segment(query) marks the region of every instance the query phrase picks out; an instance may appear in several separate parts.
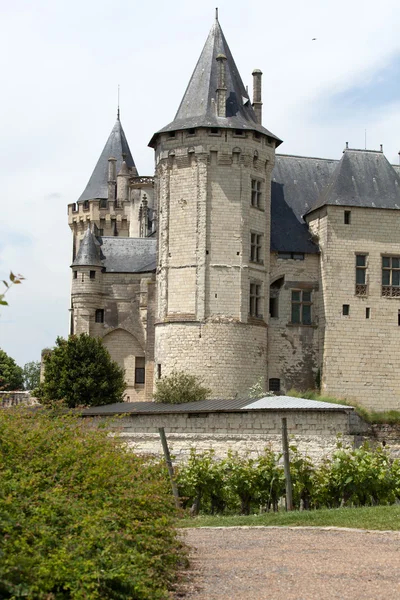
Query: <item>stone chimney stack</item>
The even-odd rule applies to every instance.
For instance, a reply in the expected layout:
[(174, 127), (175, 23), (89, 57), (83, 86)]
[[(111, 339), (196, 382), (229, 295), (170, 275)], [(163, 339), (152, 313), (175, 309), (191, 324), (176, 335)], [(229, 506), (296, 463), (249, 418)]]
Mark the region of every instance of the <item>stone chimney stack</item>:
[(217, 93), (217, 116), (222, 117), (226, 117), (226, 96), (227, 92), (226, 83), (226, 63), (227, 59), (225, 55), (219, 54), (216, 58), (218, 65), (218, 87), (216, 91)]
[(116, 160), (113, 156), (108, 159), (108, 201), (115, 201), (116, 187)]
[(122, 207), (124, 202), (127, 202), (129, 198), (129, 180), (130, 174), (125, 160), (123, 160), (120, 171), (117, 177), (117, 204)]
[(262, 73), (260, 69), (255, 69), (252, 74), (253, 76), (253, 103), (252, 105), (254, 109), (257, 119), (257, 123), (262, 124)]

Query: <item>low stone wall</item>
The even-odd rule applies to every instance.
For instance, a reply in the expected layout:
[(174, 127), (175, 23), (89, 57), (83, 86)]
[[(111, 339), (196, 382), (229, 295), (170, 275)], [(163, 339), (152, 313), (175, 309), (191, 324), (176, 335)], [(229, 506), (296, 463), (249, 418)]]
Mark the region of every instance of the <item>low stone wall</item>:
[[(162, 455), (162, 449), (158, 432), (158, 427), (164, 427), (171, 452), (177, 460), (184, 460), (189, 456), (192, 446), (200, 452), (212, 448), (219, 459), (226, 456), (228, 449), (256, 457), (267, 445), (278, 453), (282, 448), (281, 431), (282, 417), (286, 417), (290, 442), (296, 444), (301, 452), (306, 453), (316, 461), (335, 450), (338, 434), (346, 444), (354, 445), (358, 443), (369, 427), (351, 411), (312, 411), (308, 410), (288, 411), (253, 411), (163, 414), (127, 414), (107, 419), (107, 426), (116, 434), (120, 435), (132, 449), (139, 453)], [(94, 424), (104, 423), (104, 417), (90, 417)]]
[(375, 424), (371, 426), (371, 434), (368, 438), (373, 442), (382, 443), (384, 446), (389, 448), (392, 455), (397, 458), (400, 458), (400, 424)]
[(8, 408), (21, 405), (22, 406), (30, 406), (37, 405), (38, 403), (37, 399), (32, 397), (31, 396), (29, 391), (12, 391), (10, 392), (0, 391), (0, 408)]

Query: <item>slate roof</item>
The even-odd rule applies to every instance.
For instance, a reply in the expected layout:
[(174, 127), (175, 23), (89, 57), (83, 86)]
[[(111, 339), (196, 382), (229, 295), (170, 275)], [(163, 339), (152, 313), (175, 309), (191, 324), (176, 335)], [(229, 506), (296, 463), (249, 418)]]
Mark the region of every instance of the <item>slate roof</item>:
[(392, 166), (397, 174), (400, 176), (400, 165), (392, 165)]
[(145, 238), (103, 237), (99, 239), (102, 263), (106, 272), (133, 273), (141, 273), (154, 271), (156, 267), (156, 239)]
[(400, 209), (400, 176), (386, 158), (383, 153), (379, 151), (346, 149), (343, 154), (324, 191), (314, 204), (310, 208), (309, 212), (326, 205), (352, 206), (393, 209)]
[[(177, 112), (173, 121), (155, 134), (149, 144), (154, 147), (156, 135), (163, 132), (199, 127), (209, 127), (245, 129), (258, 131), (275, 139), (278, 146), (282, 141), (257, 122), (255, 113), (251, 104), (248, 93), (245, 88), (218, 20), (217, 19), (211, 29), (208, 37)], [(218, 66), (216, 58), (220, 54), (226, 55), (226, 86), (227, 90), (226, 117), (220, 117), (216, 115), (215, 105), (218, 82)]]
[(108, 159), (112, 157), (116, 158), (116, 173), (119, 173), (123, 160), (123, 153), (125, 156), (125, 161), (127, 165), (132, 171), (132, 175), (137, 175), (137, 171), (135, 165), (128, 143), (119, 118), (118, 118), (111, 132), (103, 150), (86, 187), (79, 199), (78, 202), (100, 198), (106, 199), (108, 196)]
[(85, 409), (80, 413), (85, 416), (124, 414), (155, 414), (198, 413), (223, 412), (240, 412), (243, 410), (256, 410), (264, 412), (268, 410), (304, 410), (327, 411), (336, 411), (341, 412), (349, 410), (354, 410), (353, 407), (311, 400), (282, 396), (268, 397), (260, 400), (238, 399), (213, 399), (176, 405), (164, 404), (152, 402), (134, 402), (118, 403)]
[(303, 219), (303, 215), (315, 204), (326, 186), (338, 163), (336, 160), (276, 154), (275, 168), (272, 173), (271, 194), (271, 250), (281, 252), (292, 252), (315, 253), (319, 251), (317, 246), (311, 241), (311, 236), (307, 226)]
[(73, 267), (78, 266), (103, 266), (101, 261), (100, 256), (99, 244), (95, 237), (88, 227), (84, 235), (80, 244), (78, 252), (75, 259), (72, 264)]

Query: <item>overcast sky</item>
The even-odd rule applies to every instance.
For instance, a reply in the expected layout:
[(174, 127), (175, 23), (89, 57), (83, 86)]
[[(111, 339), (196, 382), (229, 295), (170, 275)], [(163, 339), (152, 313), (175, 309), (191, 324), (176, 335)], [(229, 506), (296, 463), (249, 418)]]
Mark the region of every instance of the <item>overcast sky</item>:
[[(172, 120), (213, 22), (216, 1), (185, 2), (109, 0), (20, 0), (15, 3), (0, 0), (0, 57), (2, 92), (0, 96), (0, 280), (7, 276), (10, 269), (23, 274), (27, 281), (11, 290), (7, 298), (11, 306), (0, 308), (0, 346), (20, 364), (40, 359), (40, 349), (54, 345), (56, 337), (68, 334), (71, 246), (66, 207), (81, 195), (115, 121), (118, 83), (121, 87), (121, 120), (140, 175), (153, 175), (153, 151), (146, 146), (154, 132)], [(280, 2), (219, 0), (219, 19), (244, 82), (251, 89), (253, 68), (263, 70), (263, 124), (281, 139), (280, 153), (339, 158), (347, 140), (352, 148), (363, 148), (367, 130), (367, 148), (376, 150), (382, 142), (387, 159), (397, 164), (400, 147), (400, 1), (396, 0), (313, 0)]]

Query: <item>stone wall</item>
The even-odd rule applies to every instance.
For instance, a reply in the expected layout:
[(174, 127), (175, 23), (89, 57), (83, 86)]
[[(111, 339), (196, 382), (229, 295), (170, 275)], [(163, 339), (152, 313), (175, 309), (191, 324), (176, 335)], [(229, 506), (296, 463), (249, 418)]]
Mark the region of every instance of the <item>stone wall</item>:
[[(162, 450), (158, 432), (158, 427), (164, 427), (171, 451), (177, 460), (186, 460), (192, 447), (202, 451), (213, 448), (218, 458), (226, 455), (228, 449), (255, 456), (267, 446), (271, 446), (274, 451), (280, 452), (282, 447), (281, 432), (281, 419), (286, 416), (290, 441), (296, 444), (302, 452), (307, 453), (316, 461), (333, 451), (339, 434), (345, 443), (352, 444), (357, 443), (360, 435), (369, 428), (351, 411), (242, 411), (238, 412), (154, 414), (129, 414), (107, 420), (107, 427), (122, 437), (131, 448), (140, 453), (162, 455)], [(104, 421), (104, 417), (91, 417), (93, 425)]]
[(39, 404), (36, 398), (32, 398), (29, 391), (9, 391), (11, 392), (0, 391), (0, 408), (8, 408), (18, 406), (31, 406)]
[[(271, 296), (275, 302), (273, 314), (270, 314), (268, 336), (268, 379), (275, 378), (280, 379), (280, 392), (287, 392), (292, 388), (305, 391), (316, 387), (316, 379), (320, 362), (319, 353), (319, 336), (318, 332), (320, 303), (319, 278), (319, 254), (304, 254), (304, 260), (280, 259), (277, 253), (271, 253)], [(291, 294), (293, 289), (310, 291), (312, 303), (311, 310), (312, 325), (295, 325), (291, 323)]]
[[(351, 207), (350, 224), (344, 224), (344, 213), (349, 207), (329, 206), (309, 215), (310, 229), (318, 237), (321, 251), (321, 287), (324, 300), (320, 307), (320, 325), (323, 341), (322, 391), (337, 396), (356, 400), (367, 408), (375, 410), (400, 410), (400, 373), (398, 366), (400, 359), (399, 330), (400, 316), (400, 296), (387, 297), (382, 294), (382, 256), (400, 256), (400, 246), (398, 240), (398, 232), (400, 225), (400, 215), (397, 210)], [(362, 295), (356, 289), (356, 254), (366, 254), (366, 289)]]

